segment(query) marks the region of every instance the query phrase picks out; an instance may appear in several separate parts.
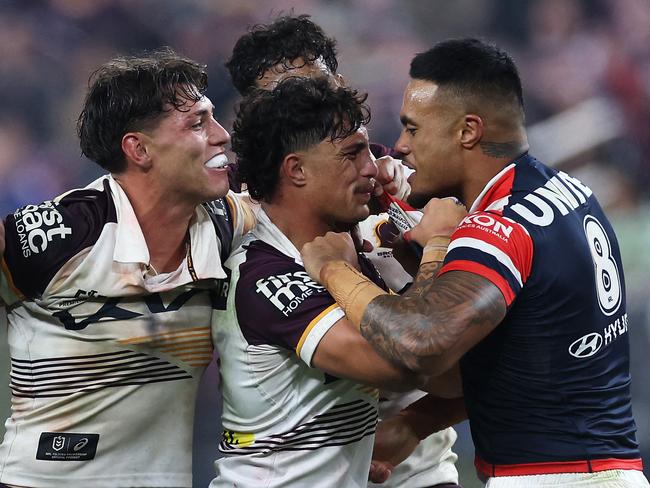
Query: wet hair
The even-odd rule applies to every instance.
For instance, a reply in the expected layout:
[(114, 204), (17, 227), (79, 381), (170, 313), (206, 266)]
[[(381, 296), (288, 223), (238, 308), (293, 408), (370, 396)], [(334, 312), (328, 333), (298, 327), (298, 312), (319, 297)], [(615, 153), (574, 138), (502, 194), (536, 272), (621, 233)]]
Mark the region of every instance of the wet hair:
[(240, 94), (245, 95), (256, 87), (256, 82), (261, 79), (267, 70), (280, 63), (287, 65), (296, 59), (301, 58), (307, 63), (312, 63), (321, 58), (332, 74), (337, 73), (338, 63), (336, 56), (336, 41), (326, 36), (323, 31), (318, 25), (311, 21), (308, 15), (284, 16), (277, 18), (273, 23), (256, 25), (246, 34), (239, 38), (233, 49), (232, 56), (225, 64), (230, 74), (233, 84)]
[(110, 172), (118, 173), (126, 169), (126, 159), (121, 147), (122, 138), (127, 132), (150, 129), (158, 122), (161, 115), (172, 109), (186, 111), (203, 96), (208, 84), (206, 67), (179, 55), (169, 48), (163, 48), (136, 56), (117, 57), (103, 65), (92, 74), (89, 80), (89, 89), (84, 102), (83, 109), (77, 121), (77, 129), (82, 153)]
[(411, 62), (410, 73), (411, 78), (431, 81), (442, 87), (449, 88), (462, 97), (471, 96), (504, 102), (517, 100), (519, 107), (523, 110), (523, 99), (521, 81), (515, 64), (508, 54), (494, 45), (477, 39), (468, 38), (449, 40), (438, 43), (428, 51), (417, 54)]
[(273, 197), (279, 178), (279, 170), (283, 160), (289, 153), (307, 150), (325, 140), (341, 140), (353, 134), (370, 120), (370, 111), (365, 103), (367, 96), (351, 89), (332, 87), (325, 78), (312, 79), (295, 77), (284, 80), (271, 91), (256, 90), (243, 100), (238, 108), (233, 130), (232, 147), (238, 158), (239, 179), (247, 185), (250, 195), (255, 199), (268, 201)]

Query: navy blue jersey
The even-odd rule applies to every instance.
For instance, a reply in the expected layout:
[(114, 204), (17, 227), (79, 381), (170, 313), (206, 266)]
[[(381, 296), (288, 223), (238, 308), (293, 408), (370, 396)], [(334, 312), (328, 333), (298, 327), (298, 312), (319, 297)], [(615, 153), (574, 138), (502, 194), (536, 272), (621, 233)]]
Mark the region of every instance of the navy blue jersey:
[[(585, 471), (615, 468), (641, 469), (630, 397), (628, 328), (623, 271), (618, 243), (612, 228), (591, 190), (575, 178), (547, 167), (525, 154), (490, 181), (454, 234), (441, 273), (457, 270), (475, 273), (489, 280), (501, 290), (508, 306), (506, 318), (496, 329), (462, 358), (461, 364), (466, 401), (479, 469), (488, 476), (566, 471), (563, 466), (583, 466)], [(508, 470), (505, 465), (532, 465), (531, 470)]]

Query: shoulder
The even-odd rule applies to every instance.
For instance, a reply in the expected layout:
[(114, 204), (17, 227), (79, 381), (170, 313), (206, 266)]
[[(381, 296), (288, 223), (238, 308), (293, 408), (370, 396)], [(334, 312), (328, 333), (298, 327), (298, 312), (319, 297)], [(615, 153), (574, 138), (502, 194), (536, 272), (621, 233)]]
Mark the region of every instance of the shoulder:
[(243, 333), (249, 343), (278, 345), (287, 349), (296, 349), (306, 331), (311, 331), (310, 325), (321, 320), (336, 303), (324, 287), (313, 281), (303, 267), (292, 258), (285, 255), (265, 242), (254, 241), (244, 247), (245, 257), (241, 258), (237, 271), (233, 270), (236, 314)]
[(117, 214), (113, 198), (106, 179), (100, 179), (91, 187), (72, 190), (50, 201), (24, 206), (5, 218), (6, 246), (4, 258), (8, 269), (12, 276), (13, 283), (24, 296), (32, 298), (39, 295), (63, 264), (82, 250), (95, 244), (106, 224), (117, 221)]

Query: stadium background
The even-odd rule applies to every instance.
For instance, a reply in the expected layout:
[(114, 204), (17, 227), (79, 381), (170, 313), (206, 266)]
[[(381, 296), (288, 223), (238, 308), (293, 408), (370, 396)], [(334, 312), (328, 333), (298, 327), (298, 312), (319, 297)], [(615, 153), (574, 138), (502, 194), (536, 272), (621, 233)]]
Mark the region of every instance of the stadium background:
[[(237, 37), (250, 25), (268, 21), (281, 12), (307, 13), (338, 41), (340, 69), (350, 84), (368, 92), (374, 116), (370, 128), (372, 141), (392, 145), (399, 131), (398, 115), (402, 91), (408, 79), (408, 66), (412, 55), (447, 37), (480, 36), (495, 41), (511, 52), (522, 73), (532, 154), (570, 172), (594, 189), (611, 218), (622, 245), (628, 293), (632, 355), (634, 409), (645, 460), (650, 464), (650, 305), (650, 200), (650, 160), (646, 155), (650, 148), (650, 1), (641, 0), (275, 0), (267, 2), (243, 0), (0, 0), (0, 211), (3, 215), (23, 204), (49, 199), (69, 188), (83, 186), (101, 174), (98, 167), (81, 157), (74, 128), (90, 71), (114, 55), (167, 45), (210, 66), (210, 96), (216, 107), (216, 115), (226, 128), (231, 128), (233, 108), (238, 99), (223, 66)], [(208, 485), (219, 432), (215, 368), (205, 377), (206, 387), (198, 405), (195, 465), (195, 487)], [(473, 449), (466, 424), (460, 426), (457, 448), (462, 483), (467, 488), (480, 486), (472, 470)], [(0, 325), (0, 416), (7, 417), (9, 395), (5, 324)]]

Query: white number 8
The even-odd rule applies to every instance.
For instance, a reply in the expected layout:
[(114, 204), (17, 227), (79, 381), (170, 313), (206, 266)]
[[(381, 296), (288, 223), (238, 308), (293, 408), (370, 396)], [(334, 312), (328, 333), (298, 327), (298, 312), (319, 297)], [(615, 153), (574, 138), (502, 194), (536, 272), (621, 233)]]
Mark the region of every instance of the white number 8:
[(591, 215), (587, 215), (583, 223), (586, 236), (591, 252), (595, 270), (595, 279), (598, 298), (601, 310), (607, 316), (613, 315), (618, 309), (621, 303), (621, 288), (620, 275), (615, 261), (612, 256), (612, 251), (609, 239), (603, 227), (599, 221)]

